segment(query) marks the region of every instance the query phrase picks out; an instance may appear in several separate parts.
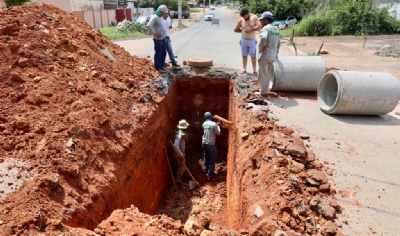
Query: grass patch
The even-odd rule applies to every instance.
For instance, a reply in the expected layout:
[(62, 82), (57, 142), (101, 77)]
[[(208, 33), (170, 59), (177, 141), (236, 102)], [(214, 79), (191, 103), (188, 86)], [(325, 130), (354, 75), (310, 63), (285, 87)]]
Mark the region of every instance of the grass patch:
[(177, 27), (177, 29), (184, 29), (189, 28), (187, 26), (183, 24), (179, 24)]
[(292, 31), (293, 28), (285, 28), (287, 29), (280, 30), (280, 35), (281, 39), (283, 37), (291, 37)]
[(101, 28), (99, 29), (101, 33), (107, 37), (111, 40), (121, 39), (132, 38), (136, 38), (145, 36), (149, 36), (147, 35), (142, 33), (136, 32), (132, 32), (128, 31), (126, 32), (116, 31), (116, 27), (114, 26), (109, 26), (111, 27), (107, 27)]
[(190, 12), (203, 12), (203, 8), (190, 8)]

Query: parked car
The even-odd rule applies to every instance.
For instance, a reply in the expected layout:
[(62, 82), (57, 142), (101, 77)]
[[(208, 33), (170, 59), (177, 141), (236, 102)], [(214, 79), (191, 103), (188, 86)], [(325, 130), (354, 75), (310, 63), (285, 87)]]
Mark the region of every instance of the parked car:
[(141, 24), (147, 24), (149, 22), (150, 18), (150, 16), (139, 16), (136, 20), (135, 22)]
[(199, 7), (202, 8), (204, 7), (204, 4), (200, 4)]
[(273, 24), (280, 29), (284, 29), (294, 25), (297, 23), (297, 19), (293, 16), (286, 16), (284, 17), (278, 17), (278, 18), (274, 20)]
[[(185, 11), (182, 11), (182, 18), (187, 19), (190, 17), (190, 13)], [(178, 11), (175, 11), (173, 14), (173, 18), (178, 18)]]
[(204, 17), (205, 21), (212, 21), (214, 18), (214, 13), (210, 12), (207, 12)]
[(215, 10), (216, 9), (215, 6), (211, 6), (210, 9), (211, 10)]

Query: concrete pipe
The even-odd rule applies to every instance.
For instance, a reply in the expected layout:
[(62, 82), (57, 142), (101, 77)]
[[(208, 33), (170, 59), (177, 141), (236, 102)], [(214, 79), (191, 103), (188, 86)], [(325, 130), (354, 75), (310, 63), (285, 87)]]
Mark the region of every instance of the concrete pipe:
[(271, 91), (317, 91), (319, 81), (325, 73), (326, 71), (325, 63), (322, 57), (316, 56), (290, 56), (279, 58), (274, 64), (274, 73), (275, 75), (273, 81), (270, 81)]
[(323, 112), (327, 114), (343, 114), (366, 115), (381, 115), (386, 114), (395, 109), (400, 99), (400, 84), (397, 78), (388, 73), (372, 72), (342, 71), (330, 71), (324, 75), (319, 84), (318, 89), (318, 102)]

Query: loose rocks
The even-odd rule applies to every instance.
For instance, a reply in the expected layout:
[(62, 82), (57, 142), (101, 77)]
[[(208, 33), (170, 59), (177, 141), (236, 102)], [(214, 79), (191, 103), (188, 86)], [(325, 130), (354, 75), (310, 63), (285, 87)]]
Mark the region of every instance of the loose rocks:
[(311, 169), (309, 170), (308, 170), (306, 179), (308, 183), (313, 184), (311, 185), (316, 185), (318, 186), (322, 184), (326, 184), (328, 181), (328, 179), (325, 174), (321, 171), (315, 169)]
[(319, 213), (327, 219), (329, 220), (333, 220), (335, 218), (335, 214), (336, 210), (330, 205), (327, 199), (324, 199), (317, 195), (311, 199), (309, 203), (312, 210), (313, 210)]

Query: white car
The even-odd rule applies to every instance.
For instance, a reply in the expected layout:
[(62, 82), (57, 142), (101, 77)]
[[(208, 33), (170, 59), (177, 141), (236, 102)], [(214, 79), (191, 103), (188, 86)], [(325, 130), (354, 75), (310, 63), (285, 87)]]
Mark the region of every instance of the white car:
[(216, 10), (215, 7), (216, 6), (211, 6), (210, 10)]
[(205, 21), (212, 21), (214, 18), (214, 13), (210, 12), (207, 12), (204, 17)]
[(274, 20), (273, 24), (280, 29), (284, 29), (294, 25), (297, 23), (297, 19), (293, 16), (288, 16), (284, 17), (280, 17)]

